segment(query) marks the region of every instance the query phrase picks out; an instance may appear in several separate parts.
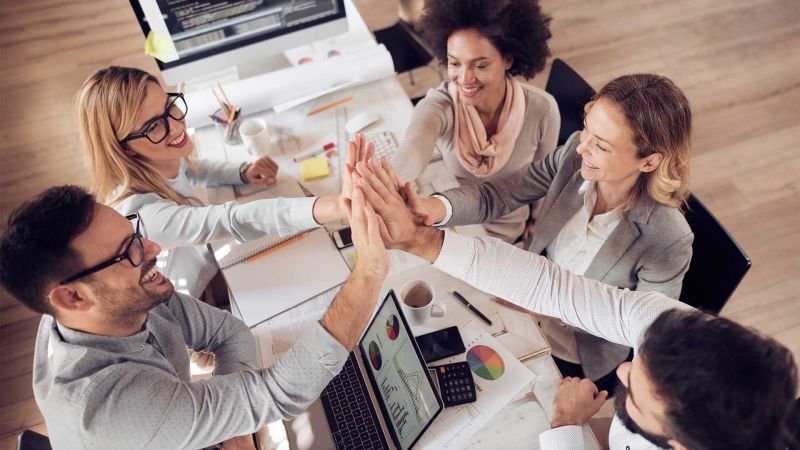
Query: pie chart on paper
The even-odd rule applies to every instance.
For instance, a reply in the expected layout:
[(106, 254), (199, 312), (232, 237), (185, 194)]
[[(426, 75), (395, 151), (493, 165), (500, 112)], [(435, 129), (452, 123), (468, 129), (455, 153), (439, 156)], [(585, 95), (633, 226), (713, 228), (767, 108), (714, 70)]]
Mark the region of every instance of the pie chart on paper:
[(504, 362), (500, 355), (493, 349), (484, 345), (476, 345), (467, 352), (466, 358), (469, 366), (476, 375), (486, 380), (492, 381), (501, 378), (505, 370)]
[(378, 346), (375, 341), (371, 341), (368, 348), (369, 358), (371, 363), (375, 370), (379, 370), (382, 366), (382, 359), (380, 351)]

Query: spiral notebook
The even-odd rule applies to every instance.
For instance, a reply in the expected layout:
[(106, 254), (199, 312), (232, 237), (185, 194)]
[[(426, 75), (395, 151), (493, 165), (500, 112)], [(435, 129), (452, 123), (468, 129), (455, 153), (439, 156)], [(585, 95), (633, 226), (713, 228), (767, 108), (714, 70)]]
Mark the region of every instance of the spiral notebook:
[[(307, 300), (343, 283), (350, 274), (350, 270), (325, 229), (319, 228), (289, 236), (269, 236), (242, 243), (232, 242), (213, 244), (214, 252), (228, 285), (231, 297), (247, 326), (252, 327)], [(258, 194), (270, 195), (268, 190)]]

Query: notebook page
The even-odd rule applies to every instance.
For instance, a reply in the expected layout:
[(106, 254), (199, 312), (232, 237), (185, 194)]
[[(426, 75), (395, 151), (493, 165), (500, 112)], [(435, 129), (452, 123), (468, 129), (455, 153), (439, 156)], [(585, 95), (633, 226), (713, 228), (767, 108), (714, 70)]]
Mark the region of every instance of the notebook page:
[(316, 229), (304, 234), (303, 237), (258, 259), (229, 267), (223, 271), (231, 293), (245, 323), (251, 327), (328, 290), (343, 283), (350, 274), (350, 270), (324, 229)]

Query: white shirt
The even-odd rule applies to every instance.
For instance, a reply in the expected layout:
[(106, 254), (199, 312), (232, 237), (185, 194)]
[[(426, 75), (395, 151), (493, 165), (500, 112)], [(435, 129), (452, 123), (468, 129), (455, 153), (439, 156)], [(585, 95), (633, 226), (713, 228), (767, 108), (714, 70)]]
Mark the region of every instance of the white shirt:
[[(546, 248), (548, 258), (563, 269), (568, 270), (577, 275), (583, 275), (586, 271), (603, 245), (614, 230), (621, 221), (621, 215), (615, 210), (592, 216), (597, 198), (596, 183), (591, 181), (584, 181), (578, 191), (583, 196), (584, 204), (563, 227), (556, 237)], [(553, 355), (562, 359), (580, 365), (580, 360), (574, 334), (564, 323), (557, 319), (543, 317), (538, 321), (551, 346)]]
[(584, 205), (564, 226), (553, 241), (546, 247), (548, 258), (563, 269), (568, 270), (577, 275), (583, 275), (600, 249), (622, 219), (620, 214), (615, 210), (593, 216), (591, 215), (596, 203), (597, 195), (595, 182), (584, 181), (579, 190), (579, 194), (583, 195)]
[[(691, 307), (656, 292), (643, 292), (621, 289), (581, 277), (559, 267), (541, 256), (504, 243), (497, 239), (485, 237), (470, 237), (446, 231), (443, 247), (435, 263), (435, 267), (488, 293), (503, 298), (531, 311), (559, 318), (566, 323), (612, 342), (632, 347), (637, 351), (647, 329), (662, 312), (672, 309), (691, 309)], [(540, 434), (540, 447), (545, 450), (586, 448), (578, 426), (564, 426)], [(643, 438), (627, 431), (615, 416), (609, 436), (609, 449), (614, 450), (648, 450), (656, 448)]]
[[(233, 238), (240, 242), (262, 237), (266, 234), (286, 235), (320, 226), (313, 218), (313, 207), (316, 197), (298, 198), (285, 198), (258, 200), (243, 204), (233, 201), (218, 205), (202, 205), (197, 199), (193, 199), (197, 206), (179, 205), (154, 193), (132, 195), (113, 208), (125, 215), (138, 212), (143, 222), (142, 233), (144, 237), (158, 243), (163, 250), (158, 259), (159, 270), (172, 281), (178, 291), (199, 298), (218, 269), (217, 263), (207, 244), (217, 241)], [(241, 183), (239, 172), (240, 163), (203, 160), (192, 160), (192, 168), (182, 160), (178, 175), (168, 182), (179, 194), (191, 199), (195, 196), (191, 185), (210, 186)]]

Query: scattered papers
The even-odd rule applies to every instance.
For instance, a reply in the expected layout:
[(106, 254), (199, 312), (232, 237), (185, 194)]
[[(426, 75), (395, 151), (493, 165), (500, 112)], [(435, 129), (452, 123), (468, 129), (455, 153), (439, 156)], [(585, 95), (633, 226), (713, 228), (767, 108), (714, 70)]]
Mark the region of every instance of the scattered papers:
[(419, 448), (430, 449), (462, 449), (474, 434), (478, 431), (496, 414), (515, 398), (517, 394), (535, 380), (535, 375), (479, 325), (472, 321), (460, 331), (467, 349), (467, 353), (447, 359), (444, 363), (467, 361), (472, 370), (477, 392), (477, 401), (470, 404), (446, 408), (425, 433), (419, 442)]

